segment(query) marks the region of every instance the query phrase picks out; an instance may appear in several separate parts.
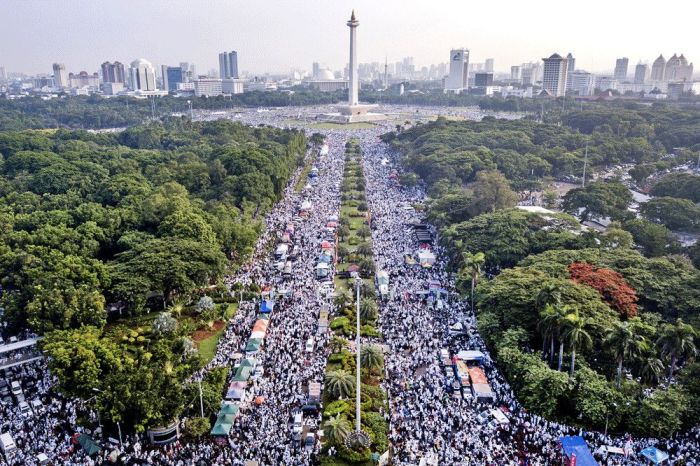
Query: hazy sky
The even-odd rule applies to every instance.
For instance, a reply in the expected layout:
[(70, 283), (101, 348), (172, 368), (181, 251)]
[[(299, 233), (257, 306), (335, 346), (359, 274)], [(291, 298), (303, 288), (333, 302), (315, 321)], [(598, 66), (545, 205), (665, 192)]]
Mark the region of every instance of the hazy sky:
[(146, 58), (155, 65), (194, 61), (200, 74), (218, 66), (217, 53), (233, 49), (239, 52), (239, 69), (254, 72), (274, 71), (287, 72), (292, 68), (309, 69), (314, 60), (340, 70), (347, 61), (348, 29), (344, 24), (354, 7), (359, 21), (359, 62), (398, 61), (405, 56), (414, 56), (416, 67), (448, 61), (450, 47), (465, 46), (471, 50), (471, 62), (478, 62), (493, 56), (496, 70), (506, 71), (513, 64), (540, 59), (556, 51), (563, 55), (571, 51), (577, 59), (577, 68), (600, 71), (613, 69), (615, 57), (629, 56), (631, 69), (640, 59), (651, 63), (661, 52), (667, 58), (674, 53), (683, 53), (700, 68), (700, 3), (696, 0), (667, 0), (663, 2), (620, 0), (590, 0), (586, 2), (561, 0), (503, 0), (499, 1), (469, 0), (80, 0), (0, 0), (0, 64), (9, 71), (50, 72), (52, 62), (64, 62), (69, 71), (96, 71), (104, 60), (118, 60), (128, 64), (134, 58)]

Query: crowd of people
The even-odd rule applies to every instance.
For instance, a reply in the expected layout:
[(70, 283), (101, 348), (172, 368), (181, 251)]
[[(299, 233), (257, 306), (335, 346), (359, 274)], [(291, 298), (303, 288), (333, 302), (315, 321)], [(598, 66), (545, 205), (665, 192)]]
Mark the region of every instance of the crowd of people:
[[(45, 453), (53, 465), (89, 465), (113, 462), (131, 465), (245, 465), (250, 459), (264, 466), (314, 464), (318, 459), (321, 443), (315, 439), (310, 449), (292, 433), (291, 420), (304, 403), (309, 382), (323, 383), (329, 335), (317, 331), (319, 311), (333, 299), (321, 290), (314, 271), (327, 220), (339, 213), (345, 142), (352, 137), (360, 141), (370, 210), (375, 265), (390, 274), (390, 296), (382, 302), (379, 322), (386, 349), (385, 382), (390, 404), (390, 440), (393, 465), (418, 465), (423, 458), (428, 464), (484, 466), (561, 464), (560, 436), (582, 435), (593, 451), (603, 445), (623, 447), (630, 455), (597, 456), (601, 465), (641, 464), (635, 454), (647, 445), (655, 445), (669, 453), (671, 465), (682, 460), (688, 465), (700, 465), (700, 430), (694, 430), (676, 438), (662, 440), (613, 437), (572, 428), (525, 412), (495, 365), (478, 333), (475, 317), (467, 302), (456, 297), (454, 276), (445, 270), (444, 250), (433, 245), (437, 260), (430, 269), (405, 262), (405, 254), (414, 255), (419, 245), (410, 225), (425, 218), (411, 206), (426, 201), (422, 188), (399, 187), (390, 173), (399, 167), (397, 155), (379, 141), (378, 135), (392, 128), (388, 125), (366, 130), (322, 130), (331, 151), (325, 156), (320, 156), (313, 162), (318, 168), (317, 181), (296, 192), (296, 177), (305, 176), (301, 167), (287, 189), (284, 197), (266, 217), (267, 227), (259, 239), (251, 261), (226, 280), (232, 289), (253, 284), (266, 290), (290, 290), (285, 298), (277, 298), (262, 350), (255, 356), (265, 371), (252, 381), (227, 440), (218, 443), (207, 437), (197, 441), (179, 441), (166, 447), (153, 447), (142, 437), (125, 434), (121, 443), (111, 440), (99, 455), (90, 457), (70, 440), (81, 416), (99, 422), (92, 404), (61, 397), (43, 359), (5, 370), (7, 380), (21, 380), (27, 400), (39, 400), (34, 416), (22, 415), (15, 403), (0, 405), (0, 432), (10, 432), (18, 446), (12, 460), (0, 459), (0, 466), (39, 465), (38, 453)], [(441, 348), (454, 354), (463, 349), (480, 350), (485, 356), (482, 366), (497, 397), (493, 407), (449, 391), (440, 357)], [(242, 357), (260, 306), (258, 299), (243, 302), (220, 340), (213, 360), (190, 378), (198, 381), (213, 367), (232, 366)], [(275, 266), (271, 251), (290, 222), (296, 226), (292, 240), (299, 251), (290, 277), (285, 277)], [(240, 120), (250, 124), (271, 123), (283, 126), (288, 115), (249, 112)], [(481, 413), (491, 407), (502, 408), (509, 418), (508, 426), (485, 422)], [(435, 307), (427, 305), (424, 292), (433, 281), (448, 292)], [(317, 433), (323, 423), (319, 413), (304, 417), (304, 432)], [(450, 335), (449, 328), (459, 321), (467, 330), (464, 335)], [(305, 217), (299, 217), (299, 207), (304, 200), (312, 205)], [(314, 340), (314, 352), (305, 351), (305, 342)]]
[[(368, 198), (372, 212), (375, 264), (390, 274), (390, 296), (382, 306), (380, 314), (382, 333), (389, 348), (386, 363), (391, 413), (391, 439), (395, 465), (417, 465), (423, 457), (428, 464), (484, 466), (507, 465), (561, 465), (562, 454), (559, 440), (561, 436), (582, 435), (594, 452), (604, 445), (621, 447), (628, 455), (595, 454), (601, 465), (644, 464), (635, 453), (652, 444), (669, 453), (671, 464), (683, 460), (687, 465), (700, 464), (700, 430), (696, 429), (678, 438), (661, 440), (606, 436), (595, 432), (586, 432), (527, 413), (519, 404), (508, 384), (497, 370), (477, 329), (475, 317), (467, 302), (456, 296), (454, 275), (446, 272), (445, 252), (437, 245), (432, 247), (438, 258), (431, 268), (406, 263), (405, 255), (415, 255), (419, 244), (412, 232), (412, 225), (425, 219), (412, 206), (425, 202), (425, 195), (420, 187), (409, 189), (398, 186), (390, 174), (398, 167), (397, 155), (378, 142), (376, 134), (367, 133), (361, 138)], [(446, 367), (441, 366), (440, 349), (447, 349), (451, 355), (467, 349), (481, 351), (485, 356), (482, 365), (496, 396), (494, 405), (480, 403), (473, 397), (452, 393), (446, 382)], [(436, 282), (453, 298), (443, 305), (428, 305), (425, 295), (430, 283)], [(488, 422), (490, 417), (480, 415), (494, 406), (508, 413), (509, 425)], [(458, 322), (467, 330), (462, 334), (451, 334), (449, 330)]]

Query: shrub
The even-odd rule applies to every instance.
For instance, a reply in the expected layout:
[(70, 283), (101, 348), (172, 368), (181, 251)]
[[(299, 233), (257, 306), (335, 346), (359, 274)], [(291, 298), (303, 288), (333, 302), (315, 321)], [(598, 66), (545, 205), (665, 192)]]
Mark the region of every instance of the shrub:
[(200, 417), (196, 417), (194, 418), (189, 418), (186, 420), (184, 430), (186, 435), (193, 438), (198, 438), (202, 436), (207, 434), (211, 429), (211, 425), (209, 419)]
[(339, 414), (347, 413), (352, 411), (352, 408), (347, 400), (337, 400), (327, 404), (324, 408), (323, 413), (323, 417), (326, 418), (333, 417)]
[(201, 314), (205, 312), (214, 310), (215, 306), (214, 302), (212, 298), (208, 296), (203, 296), (198, 302), (196, 307), (196, 311)]

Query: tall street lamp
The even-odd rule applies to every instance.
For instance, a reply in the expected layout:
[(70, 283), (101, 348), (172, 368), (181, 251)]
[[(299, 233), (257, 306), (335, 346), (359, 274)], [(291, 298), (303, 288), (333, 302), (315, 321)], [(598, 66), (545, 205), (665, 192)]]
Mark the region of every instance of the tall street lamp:
[(368, 447), (372, 441), (367, 434), (361, 430), (361, 375), (361, 353), (360, 330), (360, 288), (363, 281), (358, 275), (355, 279), (356, 289), (356, 423), (355, 430), (346, 437), (345, 444), (349, 449), (360, 449)]

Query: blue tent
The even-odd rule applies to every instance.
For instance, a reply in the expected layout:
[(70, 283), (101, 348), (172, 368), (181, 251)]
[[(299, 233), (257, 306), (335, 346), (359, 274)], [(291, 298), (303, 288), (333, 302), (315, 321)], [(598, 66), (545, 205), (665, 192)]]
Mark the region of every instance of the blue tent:
[(273, 301), (269, 301), (263, 300), (260, 305), (260, 312), (264, 313), (268, 313), (272, 312), (274, 307), (274, 303)]
[(564, 436), (559, 439), (565, 456), (570, 460), (573, 454), (576, 456), (576, 466), (598, 466), (598, 464), (593, 457), (584, 439), (579, 436)]
[(643, 456), (655, 464), (659, 464), (669, 459), (669, 455), (667, 453), (660, 450), (652, 446), (648, 447), (640, 452), (640, 455)]

